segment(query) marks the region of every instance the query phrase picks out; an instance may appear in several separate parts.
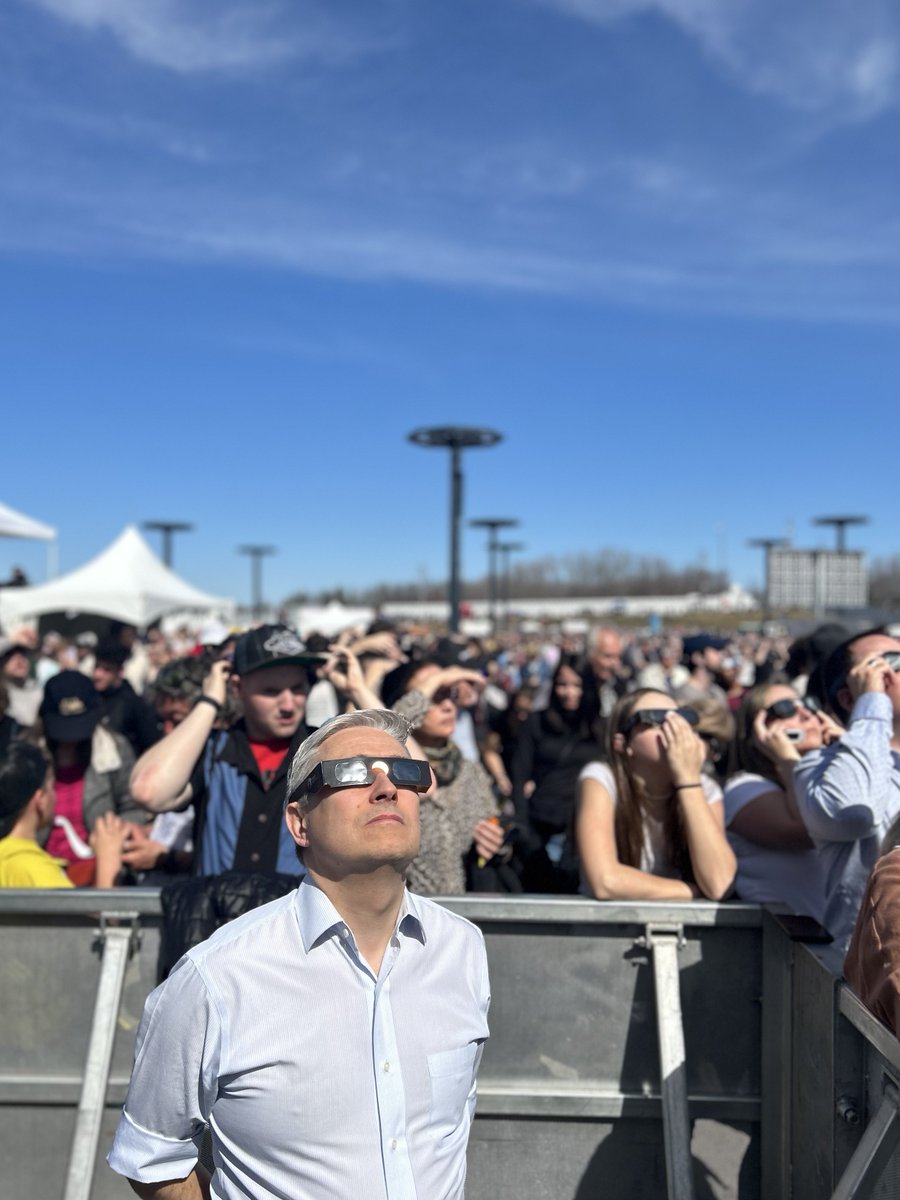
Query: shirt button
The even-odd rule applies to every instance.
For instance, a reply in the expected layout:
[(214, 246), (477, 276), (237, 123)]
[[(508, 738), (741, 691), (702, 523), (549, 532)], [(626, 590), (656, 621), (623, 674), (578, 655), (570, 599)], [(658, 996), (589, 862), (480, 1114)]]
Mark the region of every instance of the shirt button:
[(390, 1144), (390, 1149), (394, 1152), (398, 1146), (398, 1142), (396, 1138), (392, 1138)]
[(258, 821), (261, 823), (266, 823), (268, 819), (268, 814), (264, 813), (260, 813), (258, 816)]
[(390, 1062), (389, 1061), (385, 1061), (383, 1065), (383, 1069), (385, 1072), (389, 1072), (391, 1068)]
[(346, 926), (342, 926), (340, 930), (340, 934), (341, 938), (345, 939), (349, 938), (349, 930)]
[(260, 856), (258, 852), (253, 852), (250, 856), (250, 860), (255, 863), (259, 862)]

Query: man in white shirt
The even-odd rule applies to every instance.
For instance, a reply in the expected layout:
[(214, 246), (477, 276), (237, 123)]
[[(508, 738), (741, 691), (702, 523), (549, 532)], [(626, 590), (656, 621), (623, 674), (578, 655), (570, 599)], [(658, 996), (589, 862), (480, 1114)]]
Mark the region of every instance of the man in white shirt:
[[(475, 1078), (488, 1028), (489, 987), (483, 937), (471, 923), (405, 890), (405, 873), (419, 847), (418, 794), (433, 785), (429, 764), (408, 757), (406, 721), (390, 711), (366, 710), (338, 717), (303, 743), (290, 768), (286, 819), (308, 874), (296, 891), (229, 924), (183, 958), (167, 982), (149, 997), (140, 1030), (131, 1085), (109, 1160), (140, 1196), (163, 1200), (361, 1197), (391, 1200), (463, 1200), (466, 1146), (474, 1110)], [(215, 1169), (211, 1182), (196, 1159), (205, 1124), (210, 1124)]]

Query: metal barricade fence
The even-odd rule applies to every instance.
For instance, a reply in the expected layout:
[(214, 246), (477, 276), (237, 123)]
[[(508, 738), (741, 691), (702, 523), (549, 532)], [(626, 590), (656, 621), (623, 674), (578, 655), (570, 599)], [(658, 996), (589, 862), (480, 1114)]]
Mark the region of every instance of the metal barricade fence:
[[(468, 897), (444, 902), (481, 926), (486, 936), (492, 981), (491, 1034), (479, 1077), (478, 1114), (470, 1142), (468, 1200), (582, 1200), (653, 1197), (821, 1200), (841, 1185), (840, 1200), (888, 1197), (897, 1169), (897, 1082), (900, 1047), (803, 946), (792, 943), (775, 918), (753, 905), (596, 903), (584, 900)], [(0, 1011), (4, 1018), (0, 1050), (0, 1177), (9, 1200), (123, 1200), (132, 1193), (104, 1162), (127, 1086), (133, 1042), (144, 999), (155, 983), (160, 925), (158, 893), (137, 889), (106, 893), (0, 892)]]

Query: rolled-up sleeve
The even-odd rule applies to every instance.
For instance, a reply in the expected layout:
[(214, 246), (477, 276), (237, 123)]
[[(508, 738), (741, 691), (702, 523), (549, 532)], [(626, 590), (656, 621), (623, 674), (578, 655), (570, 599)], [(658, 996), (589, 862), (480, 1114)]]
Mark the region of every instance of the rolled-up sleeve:
[(219, 1012), (205, 980), (192, 960), (184, 958), (167, 981), (148, 997), (137, 1038), (134, 1067), (128, 1093), (108, 1161), (112, 1169), (128, 1178), (149, 1183), (186, 1177), (196, 1165), (201, 1138), (217, 1093), (223, 1030)]
[(891, 742), (893, 727), (893, 711), (890, 699), (884, 693), (863, 693), (854, 705), (848, 730), (837, 743), (822, 751), (806, 755), (794, 770), (794, 778), (799, 810), (812, 838), (818, 842), (859, 840), (875, 833), (890, 813), (893, 791)]

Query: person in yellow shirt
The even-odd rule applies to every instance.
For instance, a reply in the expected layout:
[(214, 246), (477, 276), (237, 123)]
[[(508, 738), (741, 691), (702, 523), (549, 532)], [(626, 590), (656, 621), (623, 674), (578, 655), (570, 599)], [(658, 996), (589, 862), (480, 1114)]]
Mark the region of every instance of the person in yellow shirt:
[[(0, 888), (68, 888), (73, 886), (60, 861), (44, 851), (38, 843), (38, 834), (52, 822), (55, 805), (53, 778), (47, 760), (36, 746), (23, 742), (12, 742), (0, 758)], [(91, 840), (96, 856), (94, 886), (103, 888), (113, 887), (121, 867), (122, 847), (127, 827), (123, 821), (111, 812), (98, 819)]]

